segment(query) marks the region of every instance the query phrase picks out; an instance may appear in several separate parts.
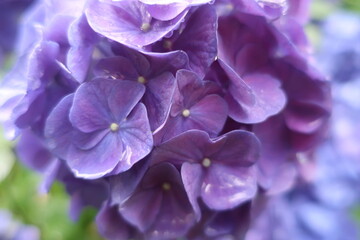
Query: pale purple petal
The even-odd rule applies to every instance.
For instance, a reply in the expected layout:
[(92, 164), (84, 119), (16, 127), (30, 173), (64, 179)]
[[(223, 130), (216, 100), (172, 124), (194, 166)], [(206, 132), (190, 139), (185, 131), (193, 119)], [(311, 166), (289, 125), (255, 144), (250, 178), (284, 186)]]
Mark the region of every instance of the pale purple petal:
[(257, 191), (257, 186), (254, 169), (231, 166), (227, 166), (219, 164), (213, 164), (207, 171), (205, 175), (201, 193), (202, 198), (207, 205), (212, 209), (219, 210), (223, 210), (232, 208), (253, 198)]
[(139, 47), (151, 44), (159, 40), (167, 34), (177, 28), (185, 16), (188, 11), (184, 11), (175, 18), (168, 21), (163, 21), (152, 19), (150, 13), (146, 10), (146, 6), (142, 3), (137, 1), (121, 1), (116, 3), (101, 2), (97, 0), (92, 0), (85, 11), (90, 25), (95, 31), (113, 40), (131, 47)]
[(122, 172), (127, 170), (134, 164), (149, 154), (152, 149), (153, 145), (153, 138), (150, 130), (150, 126), (147, 118), (147, 114), (145, 106), (141, 103), (138, 103), (128, 117), (124, 122), (120, 124), (119, 134), (120, 134), (123, 147), (123, 153), (120, 159), (120, 161), (116, 169), (117, 172)]
[(135, 105), (141, 98), (144, 93), (144, 86), (135, 82), (127, 81), (119, 81), (104, 79), (96, 79), (89, 82), (82, 84), (76, 92), (74, 99), (74, 103), (71, 109), (69, 118), (71, 122), (75, 127), (84, 132), (91, 132), (96, 130), (108, 128), (112, 122), (118, 123), (124, 119), (130, 112)]
[(122, 158), (123, 151), (126, 151), (122, 143), (120, 138), (114, 133), (109, 133), (102, 139), (100, 143), (93, 148), (88, 150), (84, 150), (78, 149), (74, 146), (70, 146), (68, 153), (65, 159), (67, 163), (71, 169), (77, 177), (82, 178), (93, 179), (101, 177), (111, 172), (117, 165)]

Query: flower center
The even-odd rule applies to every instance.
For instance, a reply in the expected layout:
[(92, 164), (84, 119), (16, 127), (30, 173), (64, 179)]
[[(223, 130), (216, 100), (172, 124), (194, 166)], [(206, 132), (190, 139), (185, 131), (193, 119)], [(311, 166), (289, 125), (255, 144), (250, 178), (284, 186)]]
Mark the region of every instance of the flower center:
[(168, 50), (171, 50), (172, 48), (172, 42), (169, 40), (165, 40), (163, 44), (163, 47)]
[(171, 189), (171, 185), (167, 182), (164, 182), (162, 185), (163, 190), (168, 191)]
[(139, 83), (144, 84), (147, 82), (145, 78), (143, 76), (139, 76), (137, 80)]
[(110, 125), (110, 129), (113, 133), (114, 132), (118, 131), (119, 127), (120, 126), (116, 123), (111, 123)]
[(202, 165), (207, 168), (210, 167), (211, 163), (211, 160), (208, 158), (204, 158), (202, 162)]
[(151, 26), (149, 23), (142, 23), (141, 28), (140, 26), (141, 31), (146, 32), (148, 32), (150, 30)]
[(190, 110), (186, 109), (185, 108), (182, 112), (183, 117), (189, 117), (190, 115)]

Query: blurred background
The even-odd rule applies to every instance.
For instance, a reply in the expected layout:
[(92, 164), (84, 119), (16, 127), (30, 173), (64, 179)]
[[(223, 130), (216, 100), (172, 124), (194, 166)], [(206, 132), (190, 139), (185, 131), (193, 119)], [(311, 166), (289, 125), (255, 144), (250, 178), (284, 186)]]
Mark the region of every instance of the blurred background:
[[(78, 239), (94, 240), (102, 238), (97, 234), (96, 226), (93, 221), (96, 213), (94, 209), (89, 208), (84, 211), (77, 222), (71, 221), (68, 216), (69, 199), (61, 183), (55, 183), (48, 194), (39, 194), (37, 187), (41, 184), (41, 176), (30, 170), (17, 161), (11, 143), (0, 137), (0, 231), (5, 228), (7, 219), (23, 224), (36, 226), (41, 235), (41, 239), (49, 240)], [(318, 64), (321, 70), (331, 78), (335, 87), (333, 92), (335, 100), (347, 101), (351, 104), (356, 104), (355, 109), (359, 109), (360, 101), (352, 98), (360, 99), (360, 87), (356, 88), (346, 82), (360, 82), (360, 0), (314, 0), (311, 9), (311, 20), (307, 25), (306, 30), (314, 48), (314, 59)], [(8, 54), (0, 52), (0, 66), (4, 66), (0, 69), (0, 79), (11, 65), (12, 61)], [(354, 142), (346, 143), (346, 150), (353, 158), (360, 160), (359, 145), (351, 146)], [(358, 229), (360, 229), (360, 203), (351, 206), (350, 214), (357, 223)], [(4, 28), (1, 24), (3, 18), (7, 17), (0, 4), (0, 28)], [(333, 127), (342, 133), (346, 130), (346, 124)], [(349, 135), (339, 137), (339, 142), (350, 141)], [(343, 122), (341, 118), (334, 116), (337, 123)], [(341, 115), (341, 109), (335, 109), (335, 114)], [(16, 34), (10, 25), (9, 34)], [(350, 135), (354, 134), (350, 128)], [(354, 138), (360, 138), (357, 134)], [(353, 187), (350, 191), (356, 191)], [(354, 119), (358, 118), (355, 113)]]

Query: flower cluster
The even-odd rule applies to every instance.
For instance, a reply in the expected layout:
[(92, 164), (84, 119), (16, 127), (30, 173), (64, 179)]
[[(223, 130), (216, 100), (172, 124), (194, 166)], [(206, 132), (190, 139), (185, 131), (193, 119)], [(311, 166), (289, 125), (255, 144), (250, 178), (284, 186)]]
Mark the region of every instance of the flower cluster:
[(38, 0), (27, 13), (20, 31), (17, 63), (3, 81), (0, 90), (1, 120), (10, 139), (20, 136), (16, 151), (24, 163), (46, 176), (40, 190), (47, 191), (55, 179), (63, 182), (71, 198), (71, 215), (75, 220), (84, 206), (93, 206), (100, 209), (96, 219), (100, 234), (109, 239), (174, 239), (184, 237), (188, 239), (242, 239), (251, 224), (253, 212), (261, 211), (262, 207), (257, 206), (258, 193), (276, 194), (292, 188), (302, 171), (303, 152), (312, 152), (325, 134), (331, 106), (329, 84), (309, 63), (308, 44), (303, 31), (303, 24), (307, 19), (308, 0), (165, 0)]

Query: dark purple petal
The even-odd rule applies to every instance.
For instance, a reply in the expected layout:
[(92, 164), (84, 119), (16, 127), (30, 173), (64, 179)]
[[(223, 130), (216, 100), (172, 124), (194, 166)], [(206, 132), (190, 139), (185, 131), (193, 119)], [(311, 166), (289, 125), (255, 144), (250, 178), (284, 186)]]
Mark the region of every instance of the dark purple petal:
[(109, 183), (110, 181), (111, 193), (112, 193), (111, 198), (111, 205), (119, 204), (120, 205), (128, 199), (132, 194), (142, 179), (145, 173), (148, 168), (149, 161), (143, 160), (138, 163), (134, 164), (132, 168), (125, 172), (119, 174), (110, 178)]
[(197, 218), (197, 221), (199, 221), (201, 217), (201, 210), (198, 203), (198, 199), (200, 196), (201, 192), (201, 188), (204, 175), (204, 173), (200, 164), (193, 164), (185, 162), (182, 166), (181, 169), (181, 175), (185, 190), (186, 190), (189, 200), (193, 208)]
[(215, 59), (217, 52), (217, 40), (216, 36), (217, 24), (217, 18), (214, 6), (206, 5), (199, 8), (191, 17), (188, 21), (186, 26), (184, 30), (179, 37), (173, 44), (172, 50), (183, 50), (188, 54), (190, 62), (190, 66), (193, 71), (198, 74), (199, 78), (203, 78), (208, 68)]
[(134, 193), (129, 200), (122, 204), (120, 211), (126, 220), (140, 229), (140, 231), (145, 232), (154, 222), (158, 221), (157, 216), (160, 210), (163, 198), (162, 194), (158, 191), (154, 191), (153, 189), (149, 189)]
[(171, 239), (183, 236), (194, 223), (194, 214), (182, 184), (180, 175), (177, 169), (172, 165), (168, 163), (163, 163), (152, 167), (147, 171), (142, 181), (138, 186), (133, 195), (124, 203), (120, 207), (120, 212), (126, 220), (138, 227), (147, 237), (147, 239)]
[(135, 229), (128, 224), (121, 216), (119, 212), (117, 207), (112, 207), (107, 204), (104, 204), (98, 213), (96, 217), (96, 225), (97, 223), (98, 230), (102, 236), (108, 239), (112, 239), (116, 240), (127, 239), (131, 238)]

